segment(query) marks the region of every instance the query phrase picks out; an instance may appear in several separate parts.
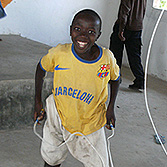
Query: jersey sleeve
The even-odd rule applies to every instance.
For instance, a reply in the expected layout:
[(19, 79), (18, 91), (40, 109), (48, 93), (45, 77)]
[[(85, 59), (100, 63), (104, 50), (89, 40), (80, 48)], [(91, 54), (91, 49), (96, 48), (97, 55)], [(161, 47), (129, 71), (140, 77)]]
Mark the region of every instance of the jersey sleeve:
[(110, 51), (109, 50), (110, 54), (110, 80), (117, 81), (120, 77), (120, 69), (116, 62), (116, 58), (115, 60), (113, 53)]
[(50, 72), (54, 72), (55, 63), (56, 59), (55, 61), (56, 57), (56, 48), (54, 47), (52, 48), (51, 48), (45, 56), (41, 58), (40, 63), (41, 68), (45, 71)]

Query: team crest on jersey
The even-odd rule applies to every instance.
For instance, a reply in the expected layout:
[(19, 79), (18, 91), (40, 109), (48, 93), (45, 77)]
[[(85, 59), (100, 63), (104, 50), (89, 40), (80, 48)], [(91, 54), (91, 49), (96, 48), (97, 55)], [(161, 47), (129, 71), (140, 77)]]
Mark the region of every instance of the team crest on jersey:
[(102, 66), (101, 64), (99, 71), (98, 69), (98, 74), (96, 75), (102, 79), (108, 76), (110, 68), (110, 64), (103, 64)]

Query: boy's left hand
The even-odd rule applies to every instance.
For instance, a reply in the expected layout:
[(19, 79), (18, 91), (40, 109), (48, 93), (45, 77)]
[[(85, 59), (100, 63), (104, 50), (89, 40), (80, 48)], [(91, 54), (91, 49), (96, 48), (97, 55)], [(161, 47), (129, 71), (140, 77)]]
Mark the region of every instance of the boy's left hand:
[(107, 125), (108, 125), (107, 128), (108, 129), (112, 130), (111, 129), (110, 124), (112, 124), (115, 129), (115, 122), (116, 120), (113, 107), (110, 105), (109, 105), (106, 113)]

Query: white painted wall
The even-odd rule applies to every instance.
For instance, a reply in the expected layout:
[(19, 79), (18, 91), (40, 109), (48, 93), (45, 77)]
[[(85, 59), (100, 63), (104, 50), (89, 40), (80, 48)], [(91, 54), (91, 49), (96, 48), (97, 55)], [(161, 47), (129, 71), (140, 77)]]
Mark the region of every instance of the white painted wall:
[[(43, 43), (53, 46), (55, 46), (59, 43), (71, 42), (69, 34), (69, 29), (73, 15), (79, 10), (86, 8), (91, 8), (95, 10), (99, 13), (102, 18), (103, 22), (102, 35), (99, 40), (98, 43), (108, 48), (109, 44), (109, 39), (112, 29), (114, 23), (117, 17), (117, 13), (120, 0), (46, 0), (13, 0), (5, 9), (7, 13), (7, 17), (0, 20), (0, 34), (18, 34), (24, 37)], [(165, 12), (158, 28), (153, 45), (151, 52), (150, 58), (149, 69), (149, 73), (157, 77), (167, 81), (167, 21), (167, 12)], [(143, 64), (145, 64), (146, 56), (149, 43), (154, 26), (159, 15), (160, 11), (152, 8), (152, 0), (148, 0), (146, 16), (144, 21), (143, 40), (143, 53), (142, 58)], [(124, 57), (124, 64), (127, 65), (126, 55)]]
[[(151, 74), (163, 80), (167, 81), (167, 11), (164, 11), (164, 13), (161, 19), (156, 32), (152, 46), (150, 55), (148, 71), (150, 75)], [(152, 4), (153, 0), (148, 0), (148, 6), (145, 19), (144, 22), (143, 41), (144, 44), (143, 49), (143, 62), (145, 62), (146, 57), (149, 44), (152, 34), (153, 30), (158, 19), (160, 14), (161, 10), (156, 9), (152, 7)]]
[[(110, 34), (113, 21), (110, 20), (116, 20), (116, 14), (112, 14), (117, 12), (118, 1), (114, 0), (46, 0), (13, 0), (11, 4), (8, 5), (5, 9), (7, 13), (7, 18), (1, 19), (0, 26), (0, 34), (19, 34), (24, 37), (47, 44), (53, 46), (57, 45), (59, 43), (70, 42), (69, 30), (72, 19), (75, 13), (84, 8), (91, 8), (95, 10), (99, 13), (103, 20), (103, 25), (105, 25), (103, 28), (103, 33), (99, 42), (104, 45), (108, 47), (109, 38), (108, 38)], [(111, 6), (115, 6), (112, 9)]]

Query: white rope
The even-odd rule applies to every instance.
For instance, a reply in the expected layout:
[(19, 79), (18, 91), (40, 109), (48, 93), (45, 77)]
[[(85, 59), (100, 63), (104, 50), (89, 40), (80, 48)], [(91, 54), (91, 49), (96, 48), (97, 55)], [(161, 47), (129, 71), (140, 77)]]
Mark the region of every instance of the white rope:
[[(50, 143), (43, 138), (37, 133), (36, 128), (38, 121), (38, 119), (37, 119), (34, 124), (33, 130), (35, 135), (38, 137), (44, 142), (50, 145), (51, 146), (58, 148), (59, 148), (67, 143), (71, 138), (73, 136), (77, 134), (79, 134), (84, 137), (98, 155), (104, 167), (105, 167), (105, 165), (104, 161), (102, 157), (96, 149), (89, 140), (86, 136), (79, 132), (72, 133), (68, 138), (68, 139), (58, 146), (56, 146)], [(111, 167), (114, 167), (111, 154), (110, 148), (110, 144), (109, 139), (114, 136), (114, 128), (112, 128), (113, 133), (112, 134), (112, 135), (107, 138), (108, 144), (109, 160), (110, 158)]]
[(110, 162), (111, 167), (115, 167), (114, 166), (111, 153), (110, 148), (110, 141), (109, 141), (114, 135), (114, 128), (112, 126), (112, 134), (107, 138), (108, 150)]
[(149, 109), (147, 95), (147, 74), (149, 58), (150, 54), (151, 48), (155, 34), (160, 21), (164, 12), (164, 10), (162, 10), (160, 14), (156, 24), (153, 31), (150, 42), (148, 50), (146, 62), (145, 69), (145, 77), (144, 88), (145, 86), (144, 93), (146, 107), (148, 114), (148, 115), (150, 119), (151, 123), (156, 135), (157, 135), (158, 139), (160, 142), (162, 148), (166, 155), (167, 155), (167, 152), (161, 140), (160, 139), (160, 138), (154, 123)]

